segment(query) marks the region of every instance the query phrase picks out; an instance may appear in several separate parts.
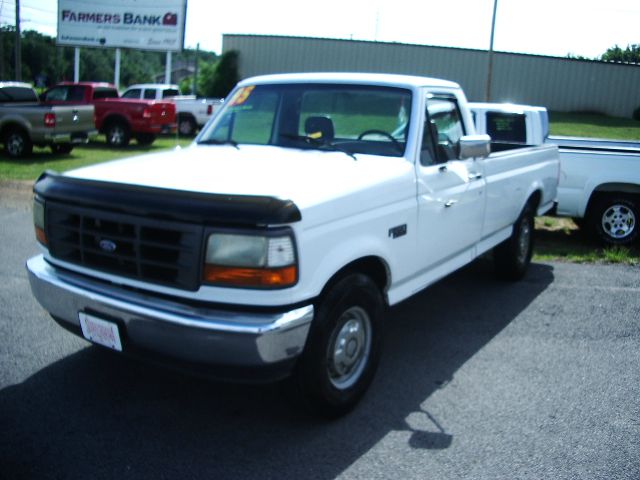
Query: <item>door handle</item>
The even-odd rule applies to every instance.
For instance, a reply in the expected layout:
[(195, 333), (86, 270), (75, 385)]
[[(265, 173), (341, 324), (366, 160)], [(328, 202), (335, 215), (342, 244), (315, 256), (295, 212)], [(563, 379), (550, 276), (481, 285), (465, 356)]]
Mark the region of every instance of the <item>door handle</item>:
[(449, 200), (444, 204), (445, 208), (449, 208), (456, 204), (457, 202), (457, 200), (452, 200), (454, 199), (450, 200)]
[(474, 181), (479, 180), (483, 178), (483, 175), (480, 173), (471, 173), (467, 176), (470, 181)]

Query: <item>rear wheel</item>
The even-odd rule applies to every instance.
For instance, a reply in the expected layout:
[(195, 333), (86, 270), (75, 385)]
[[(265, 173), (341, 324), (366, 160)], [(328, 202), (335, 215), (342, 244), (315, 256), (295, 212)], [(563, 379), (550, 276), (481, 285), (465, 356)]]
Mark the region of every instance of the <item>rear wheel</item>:
[(7, 155), (12, 158), (20, 158), (25, 157), (31, 154), (33, 150), (33, 145), (28, 135), (23, 129), (13, 128), (7, 132), (4, 137), (4, 145)]
[(493, 254), (496, 273), (500, 278), (513, 281), (520, 280), (525, 275), (530, 263), (533, 251), (534, 217), (534, 206), (529, 202), (523, 210), (514, 225), (512, 235), (506, 240), (494, 248)]
[(637, 197), (619, 195), (609, 195), (599, 198), (595, 204), (589, 217), (591, 230), (593, 231), (599, 240), (608, 245), (627, 245), (633, 243), (639, 236), (637, 222), (640, 214)]
[(124, 122), (120, 121), (112, 121), (107, 127), (105, 131), (107, 144), (111, 146), (120, 148), (128, 145), (130, 141), (131, 136), (129, 128)]
[(314, 320), (306, 346), (294, 373), (294, 380), (303, 394), (317, 413), (327, 417), (336, 417), (346, 414), (357, 404), (371, 383), (379, 361), (381, 350), (381, 334), (385, 306), (380, 290), (370, 278), (361, 274), (350, 274), (334, 284), (318, 303)]
[(178, 119), (178, 131), (180, 135), (186, 136), (190, 136), (194, 134), (197, 128), (195, 120), (191, 117), (187, 116), (180, 116)]

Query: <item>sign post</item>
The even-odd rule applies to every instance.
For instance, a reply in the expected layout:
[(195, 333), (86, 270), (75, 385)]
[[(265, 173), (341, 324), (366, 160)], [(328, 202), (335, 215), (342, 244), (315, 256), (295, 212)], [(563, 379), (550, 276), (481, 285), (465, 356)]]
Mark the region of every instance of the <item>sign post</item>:
[(79, 82), (80, 72), (80, 48), (76, 47), (75, 46), (74, 53), (74, 82)]

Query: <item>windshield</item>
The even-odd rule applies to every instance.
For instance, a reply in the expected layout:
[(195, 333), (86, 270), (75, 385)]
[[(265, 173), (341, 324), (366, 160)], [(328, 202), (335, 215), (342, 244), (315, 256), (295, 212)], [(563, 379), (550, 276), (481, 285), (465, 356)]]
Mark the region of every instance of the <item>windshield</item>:
[(200, 136), (197, 141), (204, 144), (259, 145), (270, 145), (293, 148), (337, 150), (350, 154), (361, 153), (389, 156), (402, 156), (406, 146), (411, 104), (411, 91), (399, 88), (352, 85), (303, 84), (276, 84), (247, 86), (237, 89), (225, 103), (222, 111)]

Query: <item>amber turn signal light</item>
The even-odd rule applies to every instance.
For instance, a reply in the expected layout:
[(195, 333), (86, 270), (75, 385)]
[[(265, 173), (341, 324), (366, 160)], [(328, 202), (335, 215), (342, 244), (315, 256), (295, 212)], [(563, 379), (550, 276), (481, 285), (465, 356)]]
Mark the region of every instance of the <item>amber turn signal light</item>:
[(297, 280), (297, 269), (295, 265), (279, 268), (257, 268), (233, 267), (210, 265), (205, 265), (204, 270), (204, 282), (234, 286), (251, 287), (281, 288), (291, 286), (295, 284)]

